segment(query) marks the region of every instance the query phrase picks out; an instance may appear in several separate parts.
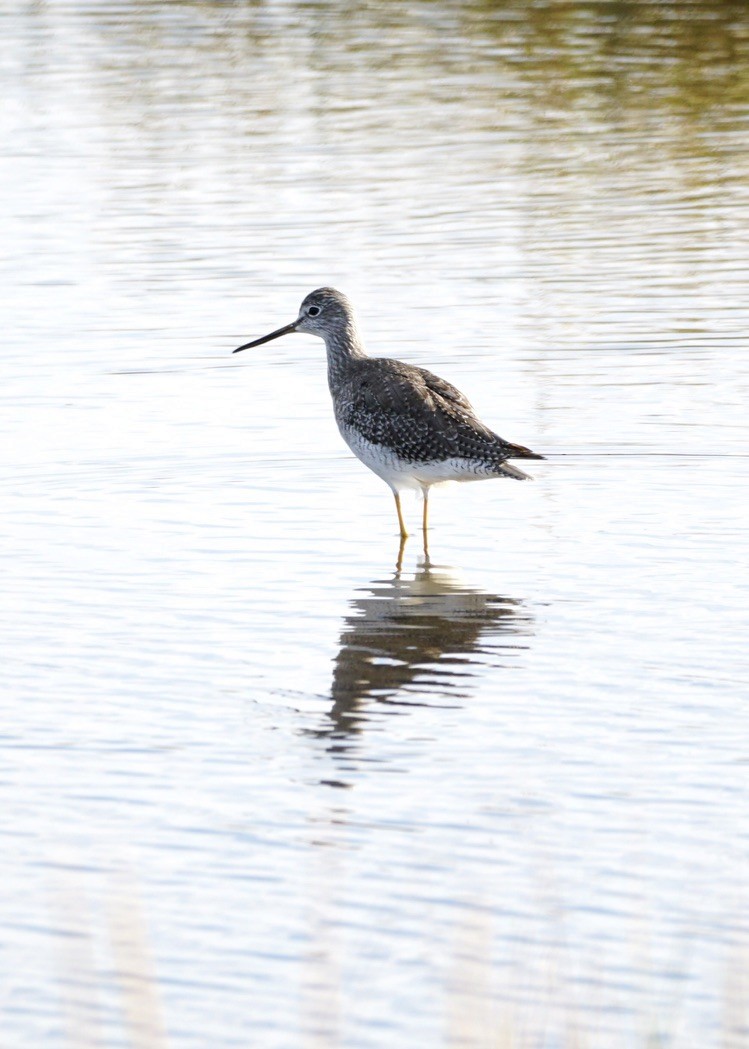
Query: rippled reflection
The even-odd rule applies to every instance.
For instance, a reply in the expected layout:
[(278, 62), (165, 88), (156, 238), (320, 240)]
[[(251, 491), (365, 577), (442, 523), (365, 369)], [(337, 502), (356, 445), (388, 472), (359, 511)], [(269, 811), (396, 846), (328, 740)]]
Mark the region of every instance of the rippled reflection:
[(335, 658), (331, 690), (332, 706), (320, 735), (346, 736), (360, 730), (367, 717), (367, 701), (398, 707), (453, 705), (468, 696), (471, 679), (482, 665), (489, 663), (494, 667), (509, 664), (528, 643), (523, 638), (531, 632), (531, 616), (521, 600), (486, 592), (462, 581), (451, 567), (433, 565), (424, 560), (412, 575), (397, 570), (390, 579), (374, 580), (354, 597), (341, 633), (339, 656)]

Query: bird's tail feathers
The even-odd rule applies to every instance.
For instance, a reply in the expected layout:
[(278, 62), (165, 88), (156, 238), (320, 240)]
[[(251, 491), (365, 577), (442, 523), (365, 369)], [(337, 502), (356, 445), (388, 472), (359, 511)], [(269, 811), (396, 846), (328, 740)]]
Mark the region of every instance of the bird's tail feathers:
[(532, 479), (531, 475), (529, 475), (504, 460), (497, 468), (497, 476), (505, 476), (520, 480)]
[(511, 458), (531, 459), (540, 460), (545, 459), (545, 456), (534, 452), (527, 447), (512, 443), (509, 443), (506, 454)]

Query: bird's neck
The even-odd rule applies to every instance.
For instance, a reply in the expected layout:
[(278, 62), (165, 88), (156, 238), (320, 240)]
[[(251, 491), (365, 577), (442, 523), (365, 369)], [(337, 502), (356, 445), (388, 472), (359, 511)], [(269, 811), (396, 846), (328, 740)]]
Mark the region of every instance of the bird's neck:
[(367, 356), (361, 337), (354, 321), (352, 321), (339, 331), (331, 333), (326, 337), (326, 344), (328, 368), (328, 379), (331, 390), (344, 379), (353, 361), (363, 358)]

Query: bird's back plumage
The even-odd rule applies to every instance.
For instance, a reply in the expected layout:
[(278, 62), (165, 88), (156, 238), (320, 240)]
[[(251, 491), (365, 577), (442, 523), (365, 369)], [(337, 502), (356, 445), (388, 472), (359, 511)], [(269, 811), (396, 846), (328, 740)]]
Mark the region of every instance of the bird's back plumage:
[(345, 438), (354, 430), (365, 442), (394, 451), (402, 461), (418, 464), (464, 460), (477, 466), (476, 476), (506, 475), (522, 479), (528, 476), (505, 462), (511, 458), (543, 458), (528, 449), (504, 440), (480, 421), (468, 399), (455, 387), (430, 371), (392, 359), (363, 357), (352, 361), (332, 391), (338, 425)]

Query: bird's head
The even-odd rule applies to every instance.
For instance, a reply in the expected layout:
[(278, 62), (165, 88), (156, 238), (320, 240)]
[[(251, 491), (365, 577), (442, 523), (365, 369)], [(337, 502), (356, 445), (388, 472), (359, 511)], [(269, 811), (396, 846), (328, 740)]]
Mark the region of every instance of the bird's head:
[(287, 334), (298, 332), (311, 334), (324, 339), (345, 332), (348, 327), (355, 327), (354, 309), (350, 301), (343, 293), (332, 288), (324, 287), (309, 293), (302, 302), (296, 320), (270, 333), (237, 348), (234, 353), (263, 344)]

